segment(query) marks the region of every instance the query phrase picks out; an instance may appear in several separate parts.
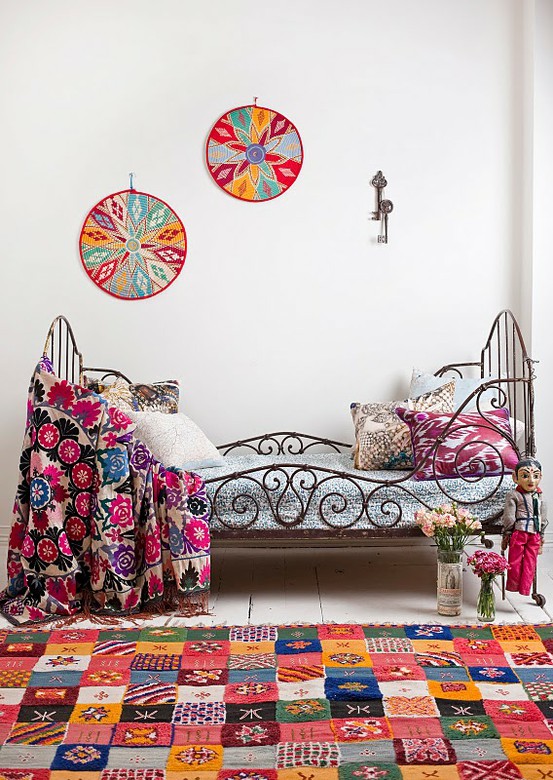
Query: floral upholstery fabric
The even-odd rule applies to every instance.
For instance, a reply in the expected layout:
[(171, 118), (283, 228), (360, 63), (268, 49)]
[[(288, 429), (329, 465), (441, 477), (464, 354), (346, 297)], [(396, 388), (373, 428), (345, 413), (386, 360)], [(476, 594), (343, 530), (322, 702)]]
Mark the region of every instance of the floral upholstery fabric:
[(168, 469), (155, 460), (145, 445), (133, 437), (134, 424), (123, 412), (89, 390), (56, 378), (46, 358), (36, 368), (30, 387), (26, 428), (20, 464), (20, 475), (8, 552), (8, 587), (0, 596), (0, 610), (12, 622), (19, 624), (55, 616), (72, 615), (84, 609), (120, 614), (135, 611), (155, 600), (167, 605), (187, 604), (192, 612), (206, 608), (210, 566), (208, 511), (204, 484), (199, 476), (176, 469)]
[(417, 398), (399, 402), (359, 404), (355, 403), (350, 406), (355, 430), (355, 438), (354, 463), (356, 468), (364, 470), (397, 469), (409, 469), (413, 467), (413, 454), (408, 426), (396, 415), (395, 409), (400, 405), (413, 409), (421, 410), (430, 409), (445, 412), (453, 412), (453, 401), (456, 381), (451, 381), (436, 390), (425, 394)]
[[(478, 413), (459, 414), (452, 422), (453, 415), (425, 411), (421, 412), (398, 408), (396, 413), (410, 426), (416, 469), (412, 476), (417, 480), (428, 480), (448, 478), (459, 478), (470, 479), (500, 475), (513, 470), (519, 458), (511, 443), (512, 439), (508, 410), (504, 408)], [(444, 437), (437, 447), (436, 442), (440, 437)]]

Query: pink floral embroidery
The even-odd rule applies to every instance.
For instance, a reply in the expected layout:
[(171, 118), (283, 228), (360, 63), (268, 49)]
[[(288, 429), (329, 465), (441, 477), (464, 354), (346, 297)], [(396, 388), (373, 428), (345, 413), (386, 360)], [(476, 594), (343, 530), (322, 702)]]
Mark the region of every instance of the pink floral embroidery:
[(95, 401), (81, 399), (74, 404), (73, 413), (82, 420), (82, 423), (85, 428), (90, 428), (95, 424), (100, 416), (102, 409), (102, 403)]
[(145, 559), (147, 563), (151, 564), (155, 564), (160, 560), (161, 556), (161, 546), (159, 541), (153, 534), (148, 534), (145, 539)]
[(129, 417), (116, 407), (108, 406), (108, 413), (111, 423), (113, 427), (116, 431), (123, 431), (133, 425), (133, 424)]
[(60, 406), (64, 409), (70, 409), (75, 400), (75, 395), (72, 386), (65, 380), (60, 380), (59, 382), (55, 382), (48, 393), (48, 402), (54, 406)]
[(124, 527), (132, 525), (133, 521), (133, 513), (131, 497), (119, 494), (110, 504), (110, 512), (115, 522), (117, 522), (119, 526)]

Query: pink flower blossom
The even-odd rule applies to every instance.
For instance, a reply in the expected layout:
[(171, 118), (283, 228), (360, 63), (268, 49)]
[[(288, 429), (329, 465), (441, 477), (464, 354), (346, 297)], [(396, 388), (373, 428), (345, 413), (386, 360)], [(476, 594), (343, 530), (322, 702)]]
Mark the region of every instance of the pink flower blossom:
[(147, 534), (145, 541), (145, 560), (147, 564), (155, 564), (160, 560), (161, 556), (161, 548), (159, 540), (152, 534)]
[(184, 529), (184, 534), (188, 540), (195, 549), (208, 549), (210, 544), (209, 530), (207, 524), (202, 520), (195, 518), (188, 521)]
[(66, 380), (62, 380), (54, 383), (48, 393), (48, 403), (53, 406), (60, 406), (64, 409), (70, 409), (75, 400), (75, 395), (72, 387)]
[(117, 442), (118, 441), (117, 436), (113, 431), (109, 431), (109, 432), (105, 434), (104, 439), (105, 444), (107, 448), (113, 448), (116, 446)]
[(123, 431), (133, 425), (131, 419), (120, 410), (118, 408), (110, 406), (108, 408), (108, 412), (112, 426), (117, 431)]
[(113, 543), (117, 544), (121, 542), (122, 538), (120, 530), (117, 526), (113, 526), (105, 532), (106, 537)]
[(47, 465), (43, 471), (44, 476), (48, 478), (50, 483), (53, 488), (58, 484), (60, 479), (63, 473), (53, 465)]
[(421, 529), (424, 535), (434, 539), (438, 548), (446, 551), (463, 550), (470, 537), (479, 535), (482, 526), (480, 521), (465, 508), (459, 508), (456, 503), (442, 505), (434, 509), (422, 509), (415, 512), (415, 522)]
[(480, 577), (485, 576), (492, 577), (502, 573), (508, 569), (509, 565), (506, 559), (496, 552), (479, 549), (467, 560), (476, 575)]
[(110, 515), (119, 526), (124, 527), (132, 525), (133, 521), (133, 513), (131, 497), (119, 494), (111, 502), (109, 506)]
[(100, 415), (102, 407), (101, 403), (86, 399), (81, 399), (74, 404), (73, 413), (80, 418), (84, 427), (89, 428), (93, 426), (97, 421)]

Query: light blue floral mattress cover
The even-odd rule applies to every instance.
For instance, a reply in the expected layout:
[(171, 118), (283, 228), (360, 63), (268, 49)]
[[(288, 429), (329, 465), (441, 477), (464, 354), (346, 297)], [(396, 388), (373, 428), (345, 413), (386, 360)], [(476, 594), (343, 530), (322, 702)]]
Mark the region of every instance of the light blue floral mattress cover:
[[(466, 505), (481, 521), (492, 520), (502, 511), (505, 495), (512, 486), (510, 474), (482, 478), (473, 482), (457, 479), (434, 481), (417, 481), (409, 479), (394, 485), (394, 481), (406, 474), (400, 471), (360, 471), (355, 468), (348, 452), (281, 456), (250, 454), (224, 456), (224, 465), (198, 471), (206, 483), (207, 493), (212, 506), (211, 530), (215, 532), (230, 529), (249, 531), (271, 531), (289, 528), (292, 537), (294, 529), (315, 529), (338, 533), (347, 529), (362, 529), (381, 534), (391, 529), (405, 529), (415, 526), (414, 513), (425, 506), (434, 507), (454, 501)], [(249, 469), (256, 470), (246, 475), (238, 474)], [(345, 476), (330, 474), (324, 470), (339, 472)]]

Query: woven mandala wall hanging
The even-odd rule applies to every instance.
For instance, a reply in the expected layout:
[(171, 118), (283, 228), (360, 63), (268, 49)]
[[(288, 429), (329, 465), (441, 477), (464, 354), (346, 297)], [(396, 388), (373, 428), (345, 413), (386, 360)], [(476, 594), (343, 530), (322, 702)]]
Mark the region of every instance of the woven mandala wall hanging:
[(245, 201), (256, 202), (272, 199), (282, 194), (296, 181), (302, 166), (303, 158), (303, 147), (298, 131), (291, 121), (281, 114), (270, 109), (253, 104), (236, 108), (221, 116), (210, 131), (206, 147), (206, 160), (209, 171), (216, 184), (232, 196)]
[(104, 291), (116, 297), (131, 300), (141, 299), (153, 296), (163, 291), (174, 281), (181, 271), (185, 261), (187, 248), (186, 233), (183, 223), (167, 203), (152, 195), (134, 190), (131, 184), (131, 189), (109, 195), (95, 205), (86, 217), (80, 236), (80, 253), (85, 270), (94, 283)]

